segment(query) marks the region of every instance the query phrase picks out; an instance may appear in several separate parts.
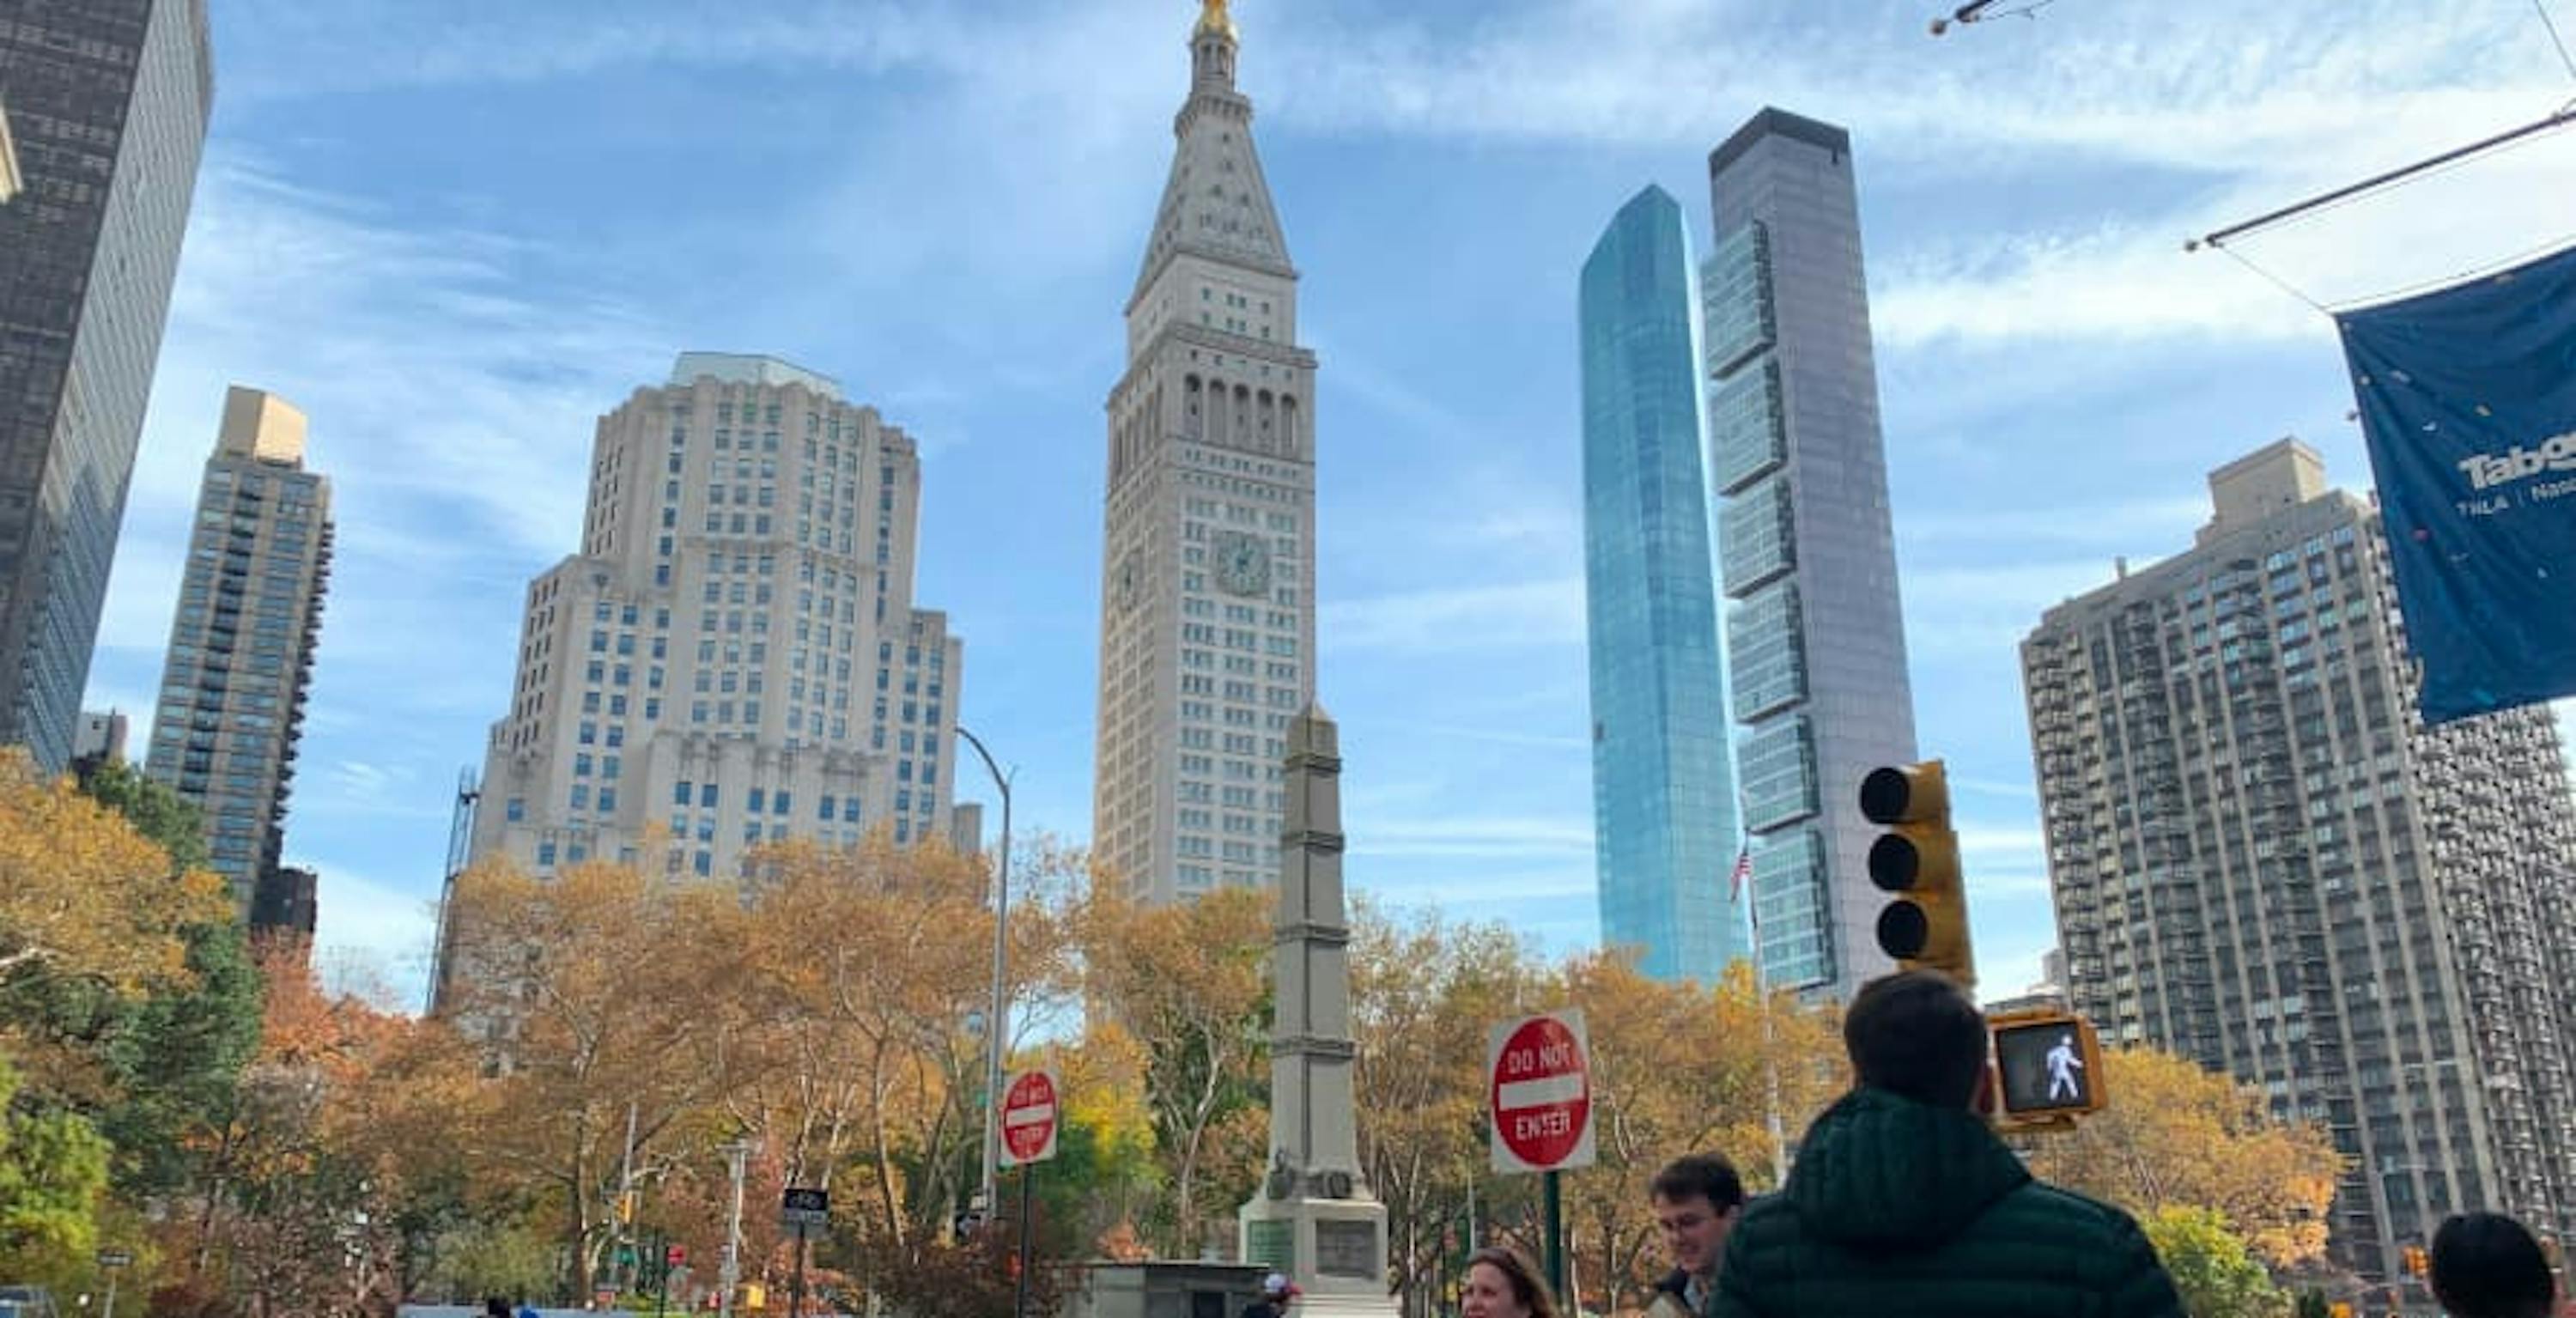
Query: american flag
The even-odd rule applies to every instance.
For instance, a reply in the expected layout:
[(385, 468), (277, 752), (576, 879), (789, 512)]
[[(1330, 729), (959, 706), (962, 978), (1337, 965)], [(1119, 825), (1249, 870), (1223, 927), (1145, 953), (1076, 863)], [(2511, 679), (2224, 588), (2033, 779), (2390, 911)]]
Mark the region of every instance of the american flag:
[(1730, 879), (1730, 904), (1741, 904), (1743, 889), (1751, 871), (1749, 844), (1739, 850), (1739, 855), (1733, 867)]

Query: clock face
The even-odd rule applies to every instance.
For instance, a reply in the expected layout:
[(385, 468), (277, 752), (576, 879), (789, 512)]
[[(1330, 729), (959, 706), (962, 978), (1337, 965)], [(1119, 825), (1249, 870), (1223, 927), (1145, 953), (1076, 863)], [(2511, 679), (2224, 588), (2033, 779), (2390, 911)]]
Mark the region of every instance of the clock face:
[(1269, 555), (1266, 543), (1259, 538), (1239, 531), (1218, 532), (1212, 543), (1213, 563), (1217, 584), (1229, 593), (1241, 596), (1257, 596), (1266, 592), (1269, 584)]

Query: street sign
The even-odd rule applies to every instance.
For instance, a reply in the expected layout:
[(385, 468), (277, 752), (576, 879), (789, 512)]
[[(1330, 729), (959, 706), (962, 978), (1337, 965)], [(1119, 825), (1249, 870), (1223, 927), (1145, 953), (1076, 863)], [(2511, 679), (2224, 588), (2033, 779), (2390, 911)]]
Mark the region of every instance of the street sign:
[(1508, 1173), (1546, 1172), (1590, 1166), (1595, 1160), (1595, 1136), (1590, 1119), (1588, 1039), (1581, 1010), (1569, 1009), (1496, 1025), (1489, 1035), (1489, 1107), (1492, 1123), (1492, 1163), (1496, 1171)]
[(665, 1261), (668, 1266), (677, 1267), (685, 1264), (687, 1259), (687, 1252), (685, 1246), (677, 1244), (667, 1246), (665, 1253)]
[(1057, 1085), (1051, 1071), (1040, 1069), (1022, 1072), (1012, 1078), (1006, 1089), (1002, 1115), (1003, 1145), (1000, 1158), (1001, 1165), (1016, 1166), (1049, 1160), (1055, 1157), (1059, 1122)]
[(133, 1256), (129, 1251), (114, 1249), (103, 1249), (97, 1252), (95, 1260), (97, 1268), (113, 1270), (129, 1267), (133, 1261)]
[(827, 1227), (829, 1218), (829, 1197), (826, 1189), (815, 1187), (791, 1187), (783, 1189), (781, 1205), (781, 1223), (784, 1228), (801, 1234), (805, 1229)]

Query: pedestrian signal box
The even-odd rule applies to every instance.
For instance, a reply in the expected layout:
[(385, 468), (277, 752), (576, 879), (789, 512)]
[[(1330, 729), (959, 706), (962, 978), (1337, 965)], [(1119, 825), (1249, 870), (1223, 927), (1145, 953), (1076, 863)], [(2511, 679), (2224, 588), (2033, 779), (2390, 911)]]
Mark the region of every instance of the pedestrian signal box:
[(2035, 1011), (1994, 1016), (1989, 1020), (1998, 1084), (1998, 1114), (2006, 1123), (2049, 1124), (2103, 1110), (2108, 1098), (2100, 1045), (2094, 1029), (2081, 1017), (2067, 1011)]

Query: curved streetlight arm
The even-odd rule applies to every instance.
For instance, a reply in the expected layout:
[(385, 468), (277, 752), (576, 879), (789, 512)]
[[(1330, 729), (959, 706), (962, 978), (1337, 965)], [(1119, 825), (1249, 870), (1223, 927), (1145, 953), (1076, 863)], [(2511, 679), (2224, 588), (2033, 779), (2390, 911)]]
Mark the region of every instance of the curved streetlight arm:
[(998, 1114), (1002, 1102), (1001, 1081), (1007, 1030), (1006, 982), (1008, 963), (1007, 924), (1011, 838), (1012, 775), (1004, 772), (982, 741), (961, 724), (953, 729), (980, 757), (995, 783), (1001, 799), (1001, 830), (994, 896), (995, 927), (990, 1002), (986, 1020), (987, 1066), (983, 1120), (983, 1144), (979, 1195), (984, 1213), (990, 1214), (998, 1210)]

